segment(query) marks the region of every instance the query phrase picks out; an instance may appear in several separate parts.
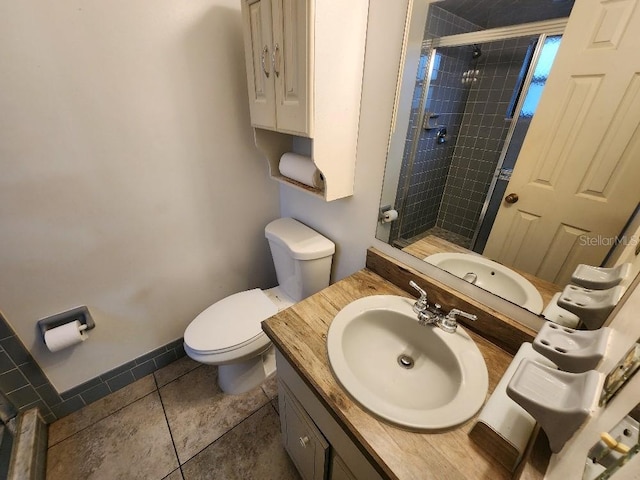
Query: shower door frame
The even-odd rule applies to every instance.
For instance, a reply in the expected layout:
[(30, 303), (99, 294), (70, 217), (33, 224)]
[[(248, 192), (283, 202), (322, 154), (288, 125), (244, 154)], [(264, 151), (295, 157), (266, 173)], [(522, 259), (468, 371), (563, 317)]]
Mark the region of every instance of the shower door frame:
[(471, 240), (471, 245), (470, 250), (474, 250), (483, 223), (485, 218), (498, 181), (501, 175), (501, 171), (509, 149), (511, 145), (512, 138), (519, 119), (530, 86), (539, 60), (547, 38), (551, 36), (562, 35), (562, 33), (558, 34), (550, 34), (544, 33), (539, 35), (538, 39), (529, 63), (525, 77), (522, 83), (518, 100), (514, 109), (508, 131), (502, 146), (500, 155), (479, 217), (476, 226), (474, 234)]

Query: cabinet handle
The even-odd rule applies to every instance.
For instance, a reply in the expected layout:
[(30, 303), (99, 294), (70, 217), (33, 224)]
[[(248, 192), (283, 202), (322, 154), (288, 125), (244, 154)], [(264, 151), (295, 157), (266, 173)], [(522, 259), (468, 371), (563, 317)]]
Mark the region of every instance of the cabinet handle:
[(308, 436), (304, 436), (299, 438), (300, 443), (303, 448), (306, 448), (309, 443), (310, 440)]
[(266, 61), (266, 57), (267, 57), (269, 53), (268, 47), (269, 46), (265, 45), (262, 51), (261, 60), (263, 71), (266, 77), (269, 78), (270, 74), (270, 70), (267, 70), (268, 61), (267, 63)]
[(277, 78), (278, 76), (279, 78), (280, 70), (280, 61), (281, 63), (280, 54), (280, 49), (278, 43), (276, 43), (274, 47), (274, 51), (272, 55), (272, 60), (274, 72)]

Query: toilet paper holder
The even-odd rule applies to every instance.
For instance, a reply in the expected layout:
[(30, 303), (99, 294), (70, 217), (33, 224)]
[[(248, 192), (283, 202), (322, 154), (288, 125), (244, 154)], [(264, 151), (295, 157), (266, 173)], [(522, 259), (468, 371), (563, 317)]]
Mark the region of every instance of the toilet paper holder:
[(95, 323), (87, 307), (85, 306), (80, 306), (64, 312), (47, 317), (38, 321), (37, 325), (44, 342), (45, 331), (76, 321), (79, 321), (82, 325), (86, 325), (85, 331), (95, 328)]

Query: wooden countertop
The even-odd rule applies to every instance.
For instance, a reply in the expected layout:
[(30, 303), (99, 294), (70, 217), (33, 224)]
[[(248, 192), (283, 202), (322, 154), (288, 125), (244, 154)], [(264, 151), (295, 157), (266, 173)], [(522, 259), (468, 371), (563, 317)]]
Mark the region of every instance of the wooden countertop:
[[(349, 436), (359, 444), (364, 454), (391, 479), (511, 479), (511, 474), (469, 438), (468, 434), (475, 422), (475, 417), (456, 428), (430, 433), (415, 433), (385, 423), (365, 411), (339, 386), (330, 369), (326, 346), (326, 339), (329, 326), (336, 314), (349, 303), (364, 296), (386, 294), (408, 296), (405, 292), (369, 270), (364, 269), (266, 320), (262, 325), (266, 333)], [(489, 396), (512, 360), (510, 355), (482, 337), (466, 329), (478, 346), (485, 360), (489, 374)]]
[[(479, 255), (472, 251), (454, 244), (438, 237), (430, 235), (404, 248), (403, 251), (421, 259), (434, 254), (448, 252), (463, 253)], [(545, 307), (549, 304), (554, 294), (563, 290), (564, 288), (534, 275), (511, 267), (508, 267), (527, 279), (539, 292), (542, 298)]]

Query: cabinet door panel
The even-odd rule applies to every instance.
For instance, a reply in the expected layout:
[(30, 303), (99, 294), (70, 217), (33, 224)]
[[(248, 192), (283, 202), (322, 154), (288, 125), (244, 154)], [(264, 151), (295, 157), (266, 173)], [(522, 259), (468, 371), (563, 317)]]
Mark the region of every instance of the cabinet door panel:
[(242, 9), (245, 53), (248, 87), (252, 126), (275, 129), (276, 125), (275, 96), (275, 87), (272, 60), (273, 49), (272, 32), (272, 11), (271, 0), (243, 0)]
[(340, 457), (334, 454), (332, 458), (332, 463), (330, 480), (356, 480), (355, 476), (351, 472)]
[(303, 480), (324, 480), (327, 475), (327, 470), (329, 446), (322, 434), (315, 426), (302, 407), (294, 400), (292, 395), (285, 386), (279, 383), (279, 404), (281, 419), (281, 426), (285, 448), (296, 466)]
[(305, 136), (311, 136), (310, 107), (310, 81), (311, 49), (309, 44), (310, 32), (310, 23), (308, 17), (308, 6), (306, 0), (273, 0), (274, 50), (274, 68), (275, 78), (277, 127), (279, 131), (285, 131), (299, 134)]

